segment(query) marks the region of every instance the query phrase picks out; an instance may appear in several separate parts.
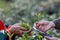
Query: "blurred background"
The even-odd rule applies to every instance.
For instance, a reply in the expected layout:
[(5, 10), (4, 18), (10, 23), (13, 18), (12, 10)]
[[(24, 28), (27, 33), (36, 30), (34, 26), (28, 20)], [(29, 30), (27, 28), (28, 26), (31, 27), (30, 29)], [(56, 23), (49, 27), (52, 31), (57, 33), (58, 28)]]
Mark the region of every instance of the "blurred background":
[[(32, 27), (33, 25), (33, 23), (39, 20), (44, 19), (51, 21), (60, 17), (60, 0), (0, 0), (0, 19), (4, 21), (5, 24), (14, 24), (18, 22), (23, 22), (21, 21), (29, 23)], [(60, 37), (60, 36), (57, 36), (60, 34), (55, 32), (56, 30), (51, 31), (51, 30), (50, 29), (51, 33), (50, 31), (50, 34), (53, 34), (57, 37)]]

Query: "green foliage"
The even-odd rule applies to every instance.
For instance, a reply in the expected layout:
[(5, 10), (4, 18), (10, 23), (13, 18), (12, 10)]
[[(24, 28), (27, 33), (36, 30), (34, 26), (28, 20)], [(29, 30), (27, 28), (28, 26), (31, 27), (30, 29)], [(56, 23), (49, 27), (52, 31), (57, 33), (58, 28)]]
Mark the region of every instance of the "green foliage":
[(31, 28), (30, 24), (25, 22), (21, 22), (21, 24), (20, 25), (28, 30), (31, 30)]
[[(29, 33), (27, 31), (23, 33), (22, 37), (16, 38), (14, 39), (17, 40), (20, 38), (22, 38), (19, 40), (42, 40), (44, 38), (40, 33), (35, 31), (32, 26), (34, 24), (31, 24), (27, 22), (21, 22), (20, 25), (21, 26), (25, 28), (29, 31), (30, 30), (32, 30), (31, 33), (32, 31), (31, 35), (26, 34)], [(39, 20), (40, 20), (40, 13), (37, 13), (33, 18), (33, 20), (37, 20), (35, 21), (34, 22), (35, 22)], [(30, 20), (30, 22), (33, 22), (33, 21)], [(35, 16), (36, 19), (34, 19)]]
[[(40, 4), (40, 2), (43, 0), (39, 1), (41, 0), (13, 0), (13, 3), (12, 0), (0, 0), (0, 19), (2, 19), (5, 23), (12, 24), (19, 22), (21, 22), (21, 24), (20, 25), (24, 27), (28, 30), (34, 29), (33, 28), (33, 26), (35, 22), (41, 20), (41, 19), (45, 19), (51, 21), (59, 17), (60, 17), (60, 12), (52, 15), (48, 15), (45, 11), (40, 12), (40, 9), (42, 8), (38, 8), (42, 5), (41, 4), (46, 4), (46, 3), (42, 3)], [(42, 40), (44, 37), (40, 34), (38, 34), (40, 33), (33, 30), (32, 33), (32, 35), (28, 36), (27, 37), (27, 33), (26, 31), (22, 37), (18, 37), (18, 36), (14, 39), (17, 40)], [(54, 35), (52, 31), (54, 30), (51, 30), (47, 32), (50, 33), (48, 34)], [(48, 10), (48, 6), (51, 7), (49, 6), (51, 5), (47, 5), (46, 7)], [(48, 1), (47, 4), (50, 3)], [(51, 4), (53, 5), (52, 2)], [(36, 7), (37, 4), (37, 9)], [(43, 5), (42, 6), (43, 8)], [(44, 7), (45, 9), (45, 6)], [(58, 7), (58, 9), (59, 9), (59, 8)]]

